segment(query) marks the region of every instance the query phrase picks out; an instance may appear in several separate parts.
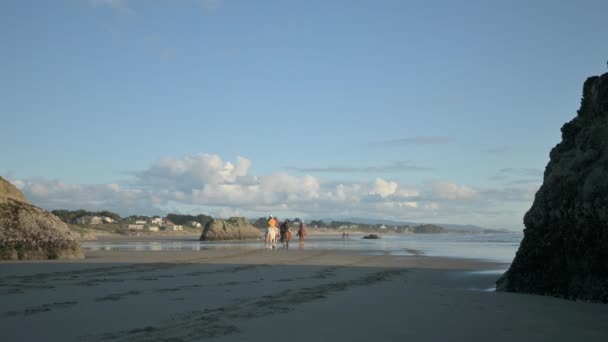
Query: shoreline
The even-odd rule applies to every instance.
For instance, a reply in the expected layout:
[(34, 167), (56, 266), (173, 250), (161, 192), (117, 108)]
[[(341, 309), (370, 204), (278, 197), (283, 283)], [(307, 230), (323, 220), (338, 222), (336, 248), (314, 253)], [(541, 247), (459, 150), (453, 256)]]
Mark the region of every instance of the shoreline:
[[(492, 262), (511, 263), (517, 249), (513, 241), (506, 240), (491, 243), (495, 245), (486, 245), (482, 239), (479, 243), (475, 236), (469, 238), (450, 240), (436, 234), (432, 236), (389, 236), (376, 240), (363, 239), (364, 234), (343, 238), (338, 235), (324, 235), (314, 234), (307, 239), (304, 246), (299, 246), (298, 239), (291, 239), (290, 248), (336, 251), (350, 250), (355, 253), (378, 254), (386, 254), (396, 256), (428, 256), (467, 259)], [(197, 250), (202, 251), (217, 248), (230, 248), (253, 249), (265, 248), (263, 239), (200, 241), (197, 236), (177, 236), (169, 237), (147, 236), (133, 236), (128, 238), (114, 237), (107, 237), (92, 241), (83, 242), (83, 247), (89, 251), (112, 250), (163, 251), (186, 250)], [(279, 242), (277, 249), (284, 249)]]
[(403, 268), (454, 269), (471, 270), (508, 269), (509, 263), (466, 258), (427, 256), (418, 251), (414, 251), (411, 255), (396, 255), (373, 253), (363, 250), (343, 250), (321, 249), (299, 250), (295, 247), (288, 250), (281, 248), (273, 250), (260, 247), (241, 247), (236, 245), (226, 247), (212, 248), (201, 250), (85, 250), (85, 259), (16, 260), (6, 260), (0, 261), (0, 265), (17, 265), (88, 264), (111, 263), (120, 264), (127, 263), (138, 264), (153, 263), (218, 264), (237, 263), (247, 265), (294, 265), (317, 266), (329, 265), (339, 267), (380, 267)]
[[(137, 232), (139, 233), (131, 232), (128, 234), (119, 234), (96, 230), (88, 228), (86, 237), (77, 238), (79, 242), (87, 242), (108, 239), (145, 239), (166, 238), (170, 239), (175, 238), (187, 238), (198, 239), (202, 234), (203, 230), (197, 231), (194, 229), (189, 228), (183, 231)], [(439, 236), (449, 234), (489, 234), (485, 232), (453, 231), (449, 231), (437, 233), (400, 233), (389, 230), (383, 231), (353, 231), (324, 228), (308, 228), (309, 235), (314, 236), (331, 236), (342, 237), (342, 233), (347, 233), (352, 238), (365, 236), (371, 234), (382, 236), (418, 236), (437, 235)], [(495, 232), (495, 234), (509, 234), (514, 232)], [(260, 234), (264, 234), (264, 230), (260, 228)], [(294, 229), (292, 229), (292, 234), (296, 235)], [(240, 241), (238, 240), (225, 240), (228, 241)], [(75, 230), (74, 234), (78, 234)]]

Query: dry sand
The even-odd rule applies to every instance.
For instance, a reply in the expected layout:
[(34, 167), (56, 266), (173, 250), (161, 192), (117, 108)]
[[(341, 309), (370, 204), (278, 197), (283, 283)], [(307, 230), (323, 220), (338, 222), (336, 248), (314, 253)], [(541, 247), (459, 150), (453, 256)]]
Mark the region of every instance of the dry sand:
[(274, 340), (297, 341), (534, 341), (608, 341), (608, 305), (563, 300), (554, 298), (483, 291), (493, 286), (498, 274), (488, 271), (507, 268), (504, 264), (419, 256), (370, 255), (357, 251), (289, 250), (270, 250), (233, 247), (196, 251), (90, 251), (84, 261), (0, 262), (0, 327), (2, 341), (93, 341), (106, 340), (129, 341), (270, 341)]

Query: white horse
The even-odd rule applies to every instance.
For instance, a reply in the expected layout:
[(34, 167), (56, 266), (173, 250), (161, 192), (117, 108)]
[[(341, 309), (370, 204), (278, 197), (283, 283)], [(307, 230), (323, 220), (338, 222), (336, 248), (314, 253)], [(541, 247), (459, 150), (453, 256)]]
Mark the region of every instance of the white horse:
[(267, 228), (265, 236), (265, 244), (267, 248), (272, 248), (272, 249), (276, 248), (276, 243), (277, 237), (279, 234), (278, 228), (274, 227), (267, 227)]

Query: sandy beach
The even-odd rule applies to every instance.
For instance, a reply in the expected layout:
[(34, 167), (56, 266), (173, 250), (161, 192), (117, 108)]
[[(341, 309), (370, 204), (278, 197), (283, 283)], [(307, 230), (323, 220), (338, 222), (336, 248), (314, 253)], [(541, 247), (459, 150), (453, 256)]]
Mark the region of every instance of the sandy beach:
[(488, 291), (507, 264), (414, 255), (410, 256), (373, 255), (358, 251), (302, 250), (296, 246), (289, 249), (221, 248), (197, 251), (89, 251), (83, 261), (0, 262), (1, 331), (3, 341), (157, 341), (266, 341), (276, 339), (292, 341), (394, 341), (398, 340), (449, 341), (605, 341), (608, 337), (608, 305), (563, 300), (555, 298)]

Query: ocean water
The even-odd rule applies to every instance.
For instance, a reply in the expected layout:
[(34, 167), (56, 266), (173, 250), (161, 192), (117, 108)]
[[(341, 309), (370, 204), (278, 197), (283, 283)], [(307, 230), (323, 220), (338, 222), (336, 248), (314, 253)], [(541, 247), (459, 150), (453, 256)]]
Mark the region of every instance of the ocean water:
[[(485, 233), (471, 234), (457, 233), (435, 234), (406, 234), (382, 235), (380, 239), (374, 240), (362, 239), (360, 235), (354, 236), (344, 239), (339, 235), (311, 235), (302, 248), (313, 250), (351, 250), (369, 254), (406, 255), (421, 255), (476, 259), (510, 263), (513, 259), (523, 237), (521, 231), (512, 233)], [(214, 248), (264, 248), (263, 242), (259, 241), (227, 242), (205, 242), (194, 239), (174, 238), (159, 238), (158, 240), (130, 241), (96, 241), (83, 243), (84, 250), (130, 250), (134, 251), (157, 250), (202, 250)], [(298, 241), (293, 239), (290, 248), (298, 248)]]

